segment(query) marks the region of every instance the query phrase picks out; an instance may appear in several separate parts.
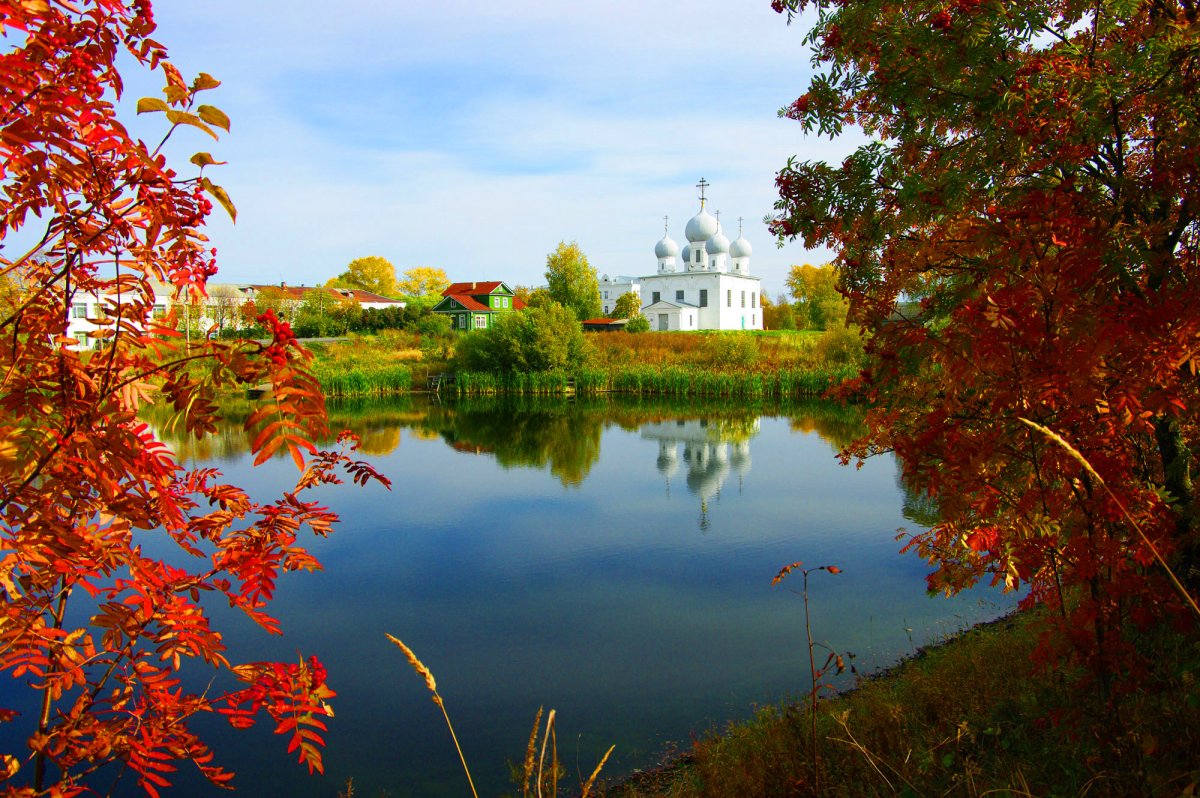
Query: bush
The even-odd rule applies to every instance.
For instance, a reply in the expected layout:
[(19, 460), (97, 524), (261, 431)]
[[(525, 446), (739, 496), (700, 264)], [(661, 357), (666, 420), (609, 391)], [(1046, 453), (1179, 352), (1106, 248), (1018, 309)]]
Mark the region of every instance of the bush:
[(863, 361), (864, 355), (864, 342), (859, 328), (852, 325), (833, 327), (823, 333), (812, 350), (817, 360), (826, 364), (857, 365)]
[(490, 329), (469, 332), (459, 340), (456, 356), (458, 366), (464, 370), (503, 373), (521, 373), (577, 369), (586, 363), (588, 347), (580, 325), (571, 311), (555, 302), (541, 307), (533, 307), (521, 312), (501, 314)]
[(625, 332), (632, 333), (641, 333), (650, 331), (650, 324), (647, 318), (639, 313), (630, 317), (624, 328)]
[(759, 350), (753, 337), (742, 333), (733, 332), (706, 335), (701, 354), (702, 362), (713, 367), (723, 369), (751, 368), (759, 359)]

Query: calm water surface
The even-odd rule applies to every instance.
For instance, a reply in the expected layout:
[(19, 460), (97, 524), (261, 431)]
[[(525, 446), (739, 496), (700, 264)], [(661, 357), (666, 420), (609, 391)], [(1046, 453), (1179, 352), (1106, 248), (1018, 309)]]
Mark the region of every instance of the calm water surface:
[[(211, 724), (219, 759), (236, 772), (242, 795), (333, 796), (352, 776), (357, 796), (465, 795), (468, 789), (440, 712), (385, 632), (401, 637), (434, 672), (482, 796), (513, 792), (505, 762), (520, 760), (538, 706), (557, 709), (560, 757), (570, 770), (588, 773), (609, 744), (617, 744), (609, 776), (656, 764), (664, 754), (767, 703), (803, 694), (808, 674), (797, 574), (777, 588), (770, 580), (788, 562), (840, 566), (842, 575), (816, 574), (810, 585), (814, 637), (856, 657), (860, 669), (884, 666), (934, 638), (1005, 610), (1012, 601), (988, 591), (949, 600), (924, 595), (925, 563), (897, 553), (896, 529), (916, 527), (928, 514), (899, 487), (894, 461), (880, 456), (857, 469), (838, 465), (835, 450), (857, 432), (852, 414), (819, 404), (766, 408), (720, 403), (490, 401), (431, 407), (409, 400), (392, 404), (334, 406), (335, 423), (361, 433), (369, 459), (393, 480), (393, 489), (333, 487), (319, 496), (343, 516), (338, 532), (311, 545), (326, 570), (283, 578), (274, 607), (286, 636), (272, 639), (228, 611), (218, 611), (235, 662), (320, 654), (336, 692), (323, 777), (309, 778), (267, 728), (228, 736), (219, 720)], [(281, 459), (252, 470), (240, 432), (232, 427), (201, 451), (176, 443), (188, 464), (214, 466), (264, 500), (295, 483), (295, 467)], [(184, 795), (219, 794), (188, 781)]]

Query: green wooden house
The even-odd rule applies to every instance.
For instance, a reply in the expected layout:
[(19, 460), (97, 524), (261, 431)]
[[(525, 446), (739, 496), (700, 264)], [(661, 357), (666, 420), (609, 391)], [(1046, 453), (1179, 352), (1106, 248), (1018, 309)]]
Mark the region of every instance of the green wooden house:
[(455, 330), (487, 329), (492, 326), (496, 317), (500, 314), (523, 309), (525, 305), (504, 282), (497, 281), (482, 282), (460, 282), (452, 284), (442, 292), (443, 299), (433, 308), (432, 312), (450, 316)]

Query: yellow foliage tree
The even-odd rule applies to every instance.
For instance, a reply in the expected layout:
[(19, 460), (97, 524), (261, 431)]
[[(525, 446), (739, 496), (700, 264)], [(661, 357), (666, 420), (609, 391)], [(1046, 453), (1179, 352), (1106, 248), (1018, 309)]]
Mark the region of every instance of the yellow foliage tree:
[(391, 297), (400, 293), (393, 264), (382, 256), (368, 256), (353, 260), (348, 265), (348, 269), (326, 283), (330, 287), (351, 288), (360, 289), (384, 296)]
[(398, 282), (399, 292), (408, 296), (418, 297), (430, 295), (438, 295), (449, 286), (451, 282), (442, 268), (425, 266), (418, 266), (403, 272), (403, 278)]

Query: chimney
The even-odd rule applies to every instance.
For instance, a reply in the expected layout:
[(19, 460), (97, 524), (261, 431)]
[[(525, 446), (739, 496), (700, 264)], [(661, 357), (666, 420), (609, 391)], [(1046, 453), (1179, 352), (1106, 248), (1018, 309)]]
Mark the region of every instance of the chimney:
[(476, 281), (472, 281), (472, 290), (475, 290), (477, 285)]

